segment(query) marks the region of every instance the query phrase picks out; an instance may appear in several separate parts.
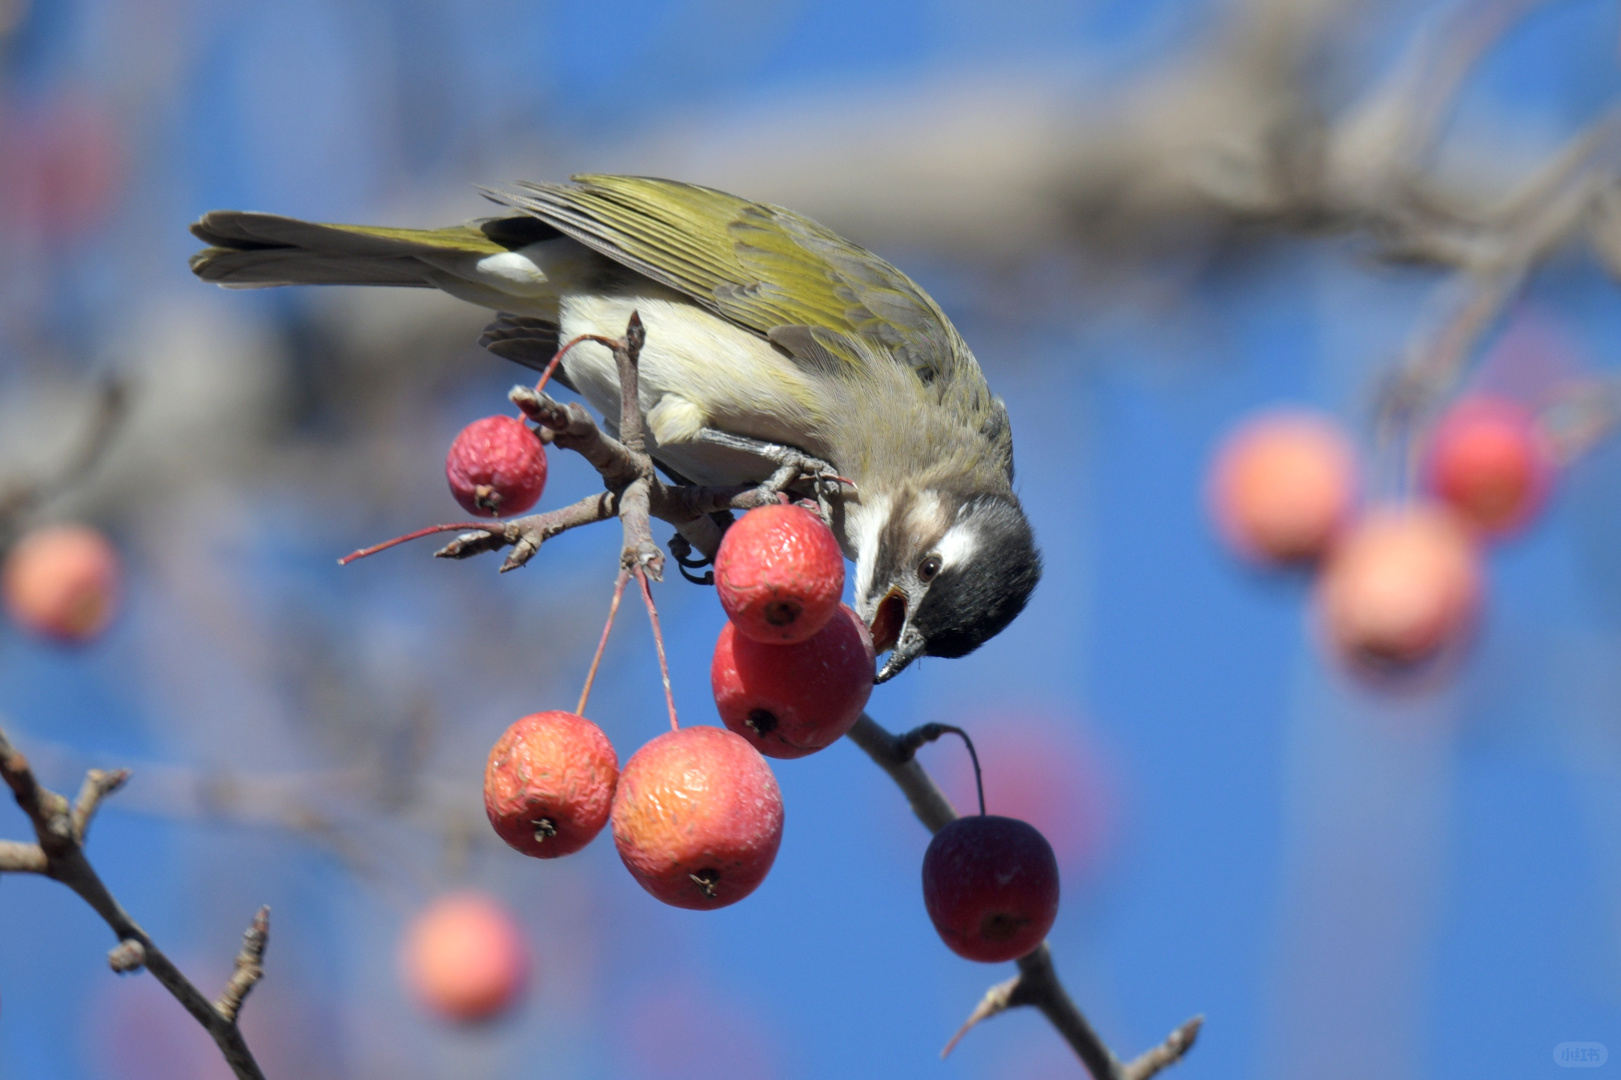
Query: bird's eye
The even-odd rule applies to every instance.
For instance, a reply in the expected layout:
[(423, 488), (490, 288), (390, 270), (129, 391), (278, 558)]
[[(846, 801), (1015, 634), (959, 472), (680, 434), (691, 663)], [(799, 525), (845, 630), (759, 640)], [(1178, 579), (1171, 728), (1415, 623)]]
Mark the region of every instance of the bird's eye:
[(930, 554), (920, 563), (917, 573), (920, 580), (925, 583), (931, 581), (940, 571), (942, 567), (942, 558), (937, 554)]

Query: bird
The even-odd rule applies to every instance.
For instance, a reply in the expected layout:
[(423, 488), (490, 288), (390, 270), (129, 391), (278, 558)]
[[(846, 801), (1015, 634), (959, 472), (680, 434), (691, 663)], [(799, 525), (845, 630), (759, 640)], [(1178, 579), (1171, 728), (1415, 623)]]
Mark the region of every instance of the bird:
[[(499, 313), (481, 339), (492, 351), (528, 362), (583, 334), (617, 337), (635, 312), (647, 330), (638, 375), (650, 455), (671, 474), (703, 485), (751, 483), (768, 477), (786, 452), (824, 461), (851, 484), (829, 500), (830, 523), (845, 555), (855, 563), (853, 601), (885, 661), (874, 680), (885, 683), (921, 656), (963, 657), (1003, 630), (1024, 609), (1041, 575), (1041, 558), (1026, 514), (1015, 491), (1012, 435), (1005, 403), (992, 393), (972, 352), (936, 302), (892, 264), (800, 214), (691, 183), (634, 176), (578, 175), (566, 183), (524, 182), (479, 191), (503, 211), (450, 228), (420, 229), (324, 224), (264, 213), (222, 210), (205, 213), (190, 229), (207, 246), (189, 261), (197, 277), (232, 289), (309, 284), (431, 287)], [(612, 423), (621, 406), (612, 351), (587, 340), (565, 354), (558, 378)]]

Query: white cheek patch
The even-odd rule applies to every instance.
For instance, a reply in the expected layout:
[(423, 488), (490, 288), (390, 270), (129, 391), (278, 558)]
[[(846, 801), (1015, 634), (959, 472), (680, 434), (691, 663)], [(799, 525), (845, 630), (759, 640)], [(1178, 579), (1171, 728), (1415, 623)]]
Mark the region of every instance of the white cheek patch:
[(875, 495), (860, 502), (846, 505), (847, 528), (857, 553), (856, 576), (854, 592), (858, 614), (869, 621), (876, 598), (871, 595), (881, 534), (890, 513), (891, 499), (884, 495)]
[(947, 531), (935, 549), (942, 559), (942, 569), (963, 565), (971, 559), (978, 545), (979, 539), (977, 530), (967, 523), (959, 523)]

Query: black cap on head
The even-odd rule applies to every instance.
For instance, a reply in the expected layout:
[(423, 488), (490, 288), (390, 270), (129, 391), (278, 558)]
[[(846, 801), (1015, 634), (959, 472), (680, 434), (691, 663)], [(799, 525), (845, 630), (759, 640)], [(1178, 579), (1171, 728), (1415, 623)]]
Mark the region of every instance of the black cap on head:
[(944, 544), (958, 547), (931, 583), (909, 621), (927, 642), (922, 655), (957, 658), (969, 653), (1003, 630), (1024, 608), (1041, 575), (1041, 561), (1028, 520), (1012, 495), (977, 495), (962, 506)]

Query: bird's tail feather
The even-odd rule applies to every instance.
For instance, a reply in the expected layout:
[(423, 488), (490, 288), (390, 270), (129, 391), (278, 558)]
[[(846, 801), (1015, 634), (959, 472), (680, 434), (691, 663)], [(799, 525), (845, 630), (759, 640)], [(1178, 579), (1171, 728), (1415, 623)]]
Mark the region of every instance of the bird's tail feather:
[[(495, 355), (536, 370), (545, 370), (559, 347), (559, 328), (554, 320), (503, 313), (484, 328), (479, 341), (480, 345)], [(555, 379), (571, 390), (575, 389), (560, 366), (553, 375)]]
[(238, 289), (296, 284), (336, 284), (432, 287), (439, 284), (445, 260), (464, 256), (472, 260), (502, 253), (558, 233), (534, 219), (502, 219), (440, 229), (424, 230), (314, 223), (270, 214), (238, 211), (212, 211), (190, 227), (194, 236), (211, 246), (191, 257), (191, 269), (202, 279)]

